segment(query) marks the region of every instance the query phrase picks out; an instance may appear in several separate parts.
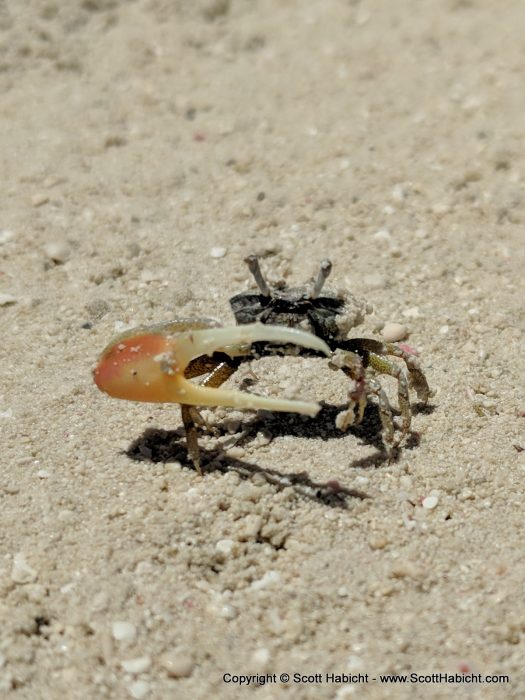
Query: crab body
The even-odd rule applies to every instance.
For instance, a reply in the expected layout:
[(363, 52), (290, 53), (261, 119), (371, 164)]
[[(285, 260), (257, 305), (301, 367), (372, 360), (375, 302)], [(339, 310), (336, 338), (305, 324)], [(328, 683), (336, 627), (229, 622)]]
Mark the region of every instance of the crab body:
[[(351, 380), (348, 395), (348, 408), (338, 415), (336, 423), (338, 428), (345, 430), (351, 425), (361, 423), (369, 396), (376, 396), (383, 428), (384, 440), (389, 451), (399, 444), (409, 431), (412, 414), (409, 397), (409, 387), (415, 388), (419, 398), (426, 404), (431, 393), (426, 379), (420, 368), (416, 356), (394, 343), (384, 343), (374, 339), (351, 337), (352, 330), (363, 322), (365, 317), (371, 310), (369, 306), (357, 299), (348, 290), (331, 291), (324, 286), (332, 268), (330, 260), (323, 260), (316, 279), (302, 287), (288, 288), (282, 284), (271, 287), (264, 278), (256, 255), (251, 255), (245, 260), (258, 287), (236, 295), (229, 301), (238, 324), (248, 324), (257, 321), (307, 330), (323, 340), (332, 350), (330, 365), (333, 369), (341, 369)], [(398, 383), (398, 401), (402, 419), (400, 435), (396, 437), (392, 411), (386, 395), (377, 379), (378, 374), (386, 374), (395, 377)], [(274, 345), (258, 344), (254, 347), (261, 355), (274, 351)], [(396, 363), (389, 360), (389, 356), (397, 357), (405, 363), (406, 370)], [(293, 351), (288, 346), (280, 349), (286, 353)], [(299, 353), (311, 352), (301, 349)]]
[(312, 333), (323, 340), (334, 350), (340, 342), (344, 341), (352, 328), (361, 324), (370, 308), (344, 289), (337, 292), (323, 289), (324, 283), (330, 274), (332, 265), (328, 260), (322, 261), (317, 279), (310, 285), (288, 288), (281, 284), (271, 288), (264, 279), (256, 256), (251, 255), (246, 260), (248, 265), (257, 282), (259, 289), (237, 294), (230, 299), (230, 304), (236, 320), (238, 324), (248, 324), (257, 321), (262, 323), (303, 329)]

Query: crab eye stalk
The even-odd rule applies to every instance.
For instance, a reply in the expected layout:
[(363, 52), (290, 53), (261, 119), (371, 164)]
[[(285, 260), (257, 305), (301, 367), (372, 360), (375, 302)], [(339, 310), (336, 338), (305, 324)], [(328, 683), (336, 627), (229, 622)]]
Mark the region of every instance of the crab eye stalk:
[(332, 268), (332, 264), (330, 260), (325, 259), (320, 262), (320, 267), (317, 278), (314, 284), (310, 297), (312, 299), (316, 299), (319, 295), (325, 283), (331, 272)]
[(245, 261), (249, 269), (252, 274), (259, 289), (262, 295), (266, 297), (271, 297), (271, 291), (262, 273), (257, 256), (252, 254), (245, 258)]

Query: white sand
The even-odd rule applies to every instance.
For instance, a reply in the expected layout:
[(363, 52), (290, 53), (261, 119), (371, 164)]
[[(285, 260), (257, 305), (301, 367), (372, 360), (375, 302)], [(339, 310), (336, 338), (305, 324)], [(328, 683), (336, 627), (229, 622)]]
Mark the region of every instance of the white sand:
[[(10, 1), (0, 6), (1, 181), (0, 256), (1, 385), (0, 390), (0, 697), (42, 699), (367, 698), (524, 698), (525, 641), (523, 480), (524, 476), (523, 319), (525, 129), (524, 52), (525, 3), (457, 0), (236, 0)], [(96, 390), (89, 373), (97, 356), (120, 326), (205, 315), (232, 323), (228, 297), (250, 285), (243, 257), (260, 252), (268, 275), (298, 285), (313, 275), (324, 256), (335, 262), (331, 282), (367, 299), (376, 311), (357, 333), (372, 337), (379, 321), (405, 324), (435, 393), (431, 412), (414, 414), (414, 436), (395, 464), (383, 460), (372, 408), (365, 431), (336, 432), (329, 409), (316, 423), (276, 415), (266, 419), (218, 408), (204, 413), (221, 434), (200, 439), (209, 471), (201, 479), (186, 462), (179, 407), (114, 401)], [(321, 360), (289, 358), (255, 363), (256, 392), (322, 400), (333, 406), (344, 402), (346, 379)], [(379, 673), (507, 674), (510, 684), (380, 684)], [(294, 683), (293, 673), (369, 673), (368, 684)], [(276, 673), (276, 683), (246, 689), (223, 681), (223, 674)], [(330, 479), (371, 498), (324, 496)], [(133, 459), (125, 453), (138, 442), (144, 459)], [(228, 384), (237, 387), (249, 370), (243, 369)], [(293, 676), (287, 685), (277, 679), (283, 671)], [(276, 485), (289, 475), (292, 487)]]

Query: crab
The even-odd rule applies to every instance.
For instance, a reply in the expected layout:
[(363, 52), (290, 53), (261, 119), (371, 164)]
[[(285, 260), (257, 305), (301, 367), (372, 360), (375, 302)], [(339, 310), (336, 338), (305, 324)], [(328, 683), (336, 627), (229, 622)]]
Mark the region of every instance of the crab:
[[(291, 327), (274, 326), (256, 322), (241, 326), (221, 327), (212, 319), (180, 318), (170, 322), (134, 328), (115, 338), (103, 351), (93, 372), (93, 378), (98, 388), (112, 397), (134, 401), (158, 403), (177, 403), (181, 405), (181, 415), (186, 434), (188, 453), (197, 471), (202, 474), (196, 424), (203, 422), (195, 406), (221, 406), (291, 412), (315, 416), (321, 407), (317, 403), (266, 397), (220, 388), (221, 384), (235, 371), (241, 362), (253, 358), (252, 343), (298, 344), (322, 354), (330, 356), (330, 349), (322, 339), (305, 331)], [(188, 380), (204, 375), (204, 379), (199, 385)]]
[[(396, 344), (375, 339), (349, 337), (351, 331), (362, 323), (371, 308), (344, 289), (336, 291), (325, 288), (325, 283), (332, 270), (332, 262), (326, 259), (321, 262), (317, 276), (304, 286), (288, 288), (282, 283), (270, 287), (263, 274), (256, 254), (244, 259), (257, 284), (256, 288), (233, 296), (229, 301), (238, 325), (256, 322), (305, 330), (323, 340), (331, 350), (330, 368), (342, 370), (351, 380), (348, 395), (348, 407), (336, 416), (336, 427), (343, 431), (362, 422), (369, 396), (376, 396), (382, 426), (383, 440), (387, 451), (391, 456), (410, 430), (412, 413), (408, 389), (414, 389), (420, 401), (426, 404), (432, 393), (415, 355)], [(399, 409), (401, 416), (401, 427), (396, 426), (389, 401), (377, 377), (382, 374), (392, 376), (397, 380)], [(273, 353), (277, 348), (258, 343), (253, 348), (259, 354)], [(283, 353), (297, 352), (296, 348), (282, 346)], [(390, 356), (404, 361), (406, 369), (396, 362), (390, 361)], [(301, 350), (301, 355), (309, 351)]]

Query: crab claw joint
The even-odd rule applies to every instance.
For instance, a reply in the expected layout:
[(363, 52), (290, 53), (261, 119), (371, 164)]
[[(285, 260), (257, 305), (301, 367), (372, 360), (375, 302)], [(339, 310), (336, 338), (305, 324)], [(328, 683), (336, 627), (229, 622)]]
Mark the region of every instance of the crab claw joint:
[(331, 351), (324, 342), (312, 334), (291, 328), (255, 323), (241, 326), (187, 330), (183, 332), (160, 332), (158, 327), (137, 329), (118, 338), (105, 349), (93, 373), (94, 380), (99, 389), (115, 398), (146, 402), (168, 402), (201, 406), (224, 406), (248, 409), (293, 412), (314, 416), (318, 413), (320, 406), (316, 403), (264, 397), (220, 388), (210, 388), (194, 384), (185, 378), (184, 371), (191, 361), (200, 356), (220, 352), (234, 356), (247, 354), (250, 343), (262, 341), (283, 344), (292, 343), (320, 351), (329, 356)]

